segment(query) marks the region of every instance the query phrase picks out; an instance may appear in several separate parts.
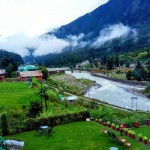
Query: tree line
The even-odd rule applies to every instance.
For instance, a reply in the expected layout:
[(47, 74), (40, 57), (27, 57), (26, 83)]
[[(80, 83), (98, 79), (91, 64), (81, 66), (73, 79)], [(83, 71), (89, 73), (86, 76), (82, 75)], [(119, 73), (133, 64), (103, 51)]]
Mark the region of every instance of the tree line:
[(15, 71), (19, 70), (18, 69), (18, 67), (19, 65), (24, 63), (22, 57), (18, 54), (11, 52), (9, 52), (5, 50), (0, 50), (0, 68), (5, 69), (6, 73), (7, 78), (8, 77), (12, 77), (11, 76), (15, 75)]

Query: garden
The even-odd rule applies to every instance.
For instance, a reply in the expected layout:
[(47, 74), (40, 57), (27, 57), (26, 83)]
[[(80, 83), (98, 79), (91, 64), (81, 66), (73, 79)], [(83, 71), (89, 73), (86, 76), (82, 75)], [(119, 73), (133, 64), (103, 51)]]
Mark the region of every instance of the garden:
[[(81, 150), (96, 149), (103, 150), (107, 150), (111, 147), (117, 147), (120, 149), (118, 150), (128, 149), (120, 143), (114, 140), (100, 131), (103, 129), (107, 129), (108, 131), (108, 127), (105, 127), (98, 123), (94, 122), (90, 121), (92, 122), (76, 122), (58, 126), (54, 127), (50, 135), (48, 136), (38, 135), (36, 131), (34, 130), (35, 131), (26, 132), (9, 136), (6, 136), (5, 139), (17, 139), (25, 141), (25, 143), (24, 150), (36, 149), (37, 150), (50, 150), (48, 149), (55, 150), (60, 150), (58, 149), (67, 150), (77, 150), (77, 149)], [(133, 145), (131, 149), (138, 150), (148, 150), (149, 148), (142, 144), (127, 137), (123, 135), (121, 136)]]
[[(59, 98), (59, 92), (57, 92), (46, 85), (43, 84), (41, 90), (41, 83), (34, 79), (33, 80), (32, 84), (28, 82), (6, 82), (0, 83), (1, 84), (0, 89), (1, 87), (0, 107), (1, 105), (0, 112), (0, 118), (1, 116), (0, 123), (0, 134), (5, 135), (18, 133), (31, 130), (36, 128), (39, 125), (43, 123), (48, 124), (51, 122), (51, 125), (57, 125), (66, 123), (79, 120), (83, 120), (84, 116), (84, 112), (85, 114), (87, 110), (88, 109), (84, 107), (77, 104), (79, 103), (74, 103), (73, 105), (69, 105), (69, 104), (66, 100), (62, 101)], [(2, 130), (6, 130), (6, 132), (4, 131)], [(42, 94), (41, 92), (42, 89)]]
[[(125, 145), (126, 143), (127, 145), (125, 137), (129, 137), (129, 138), (146, 146), (149, 148), (150, 148), (150, 119), (148, 118), (149, 114), (135, 113), (137, 114), (132, 113), (132, 116), (128, 116), (130, 114), (129, 112), (127, 116), (125, 115), (124, 114), (124, 118), (120, 118), (120, 120), (117, 120), (112, 117), (111, 119), (110, 115), (111, 117), (111, 113), (109, 113), (110, 109), (109, 111), (107, 110), (108, 117), (106, 117), (105, 112), (106, 112), (103, 107), (104, 112), (100, 113), (102, 115), (98, 117), (100, 118), (99, 119), (95, 119), (96, 122), (101, 124), (105, 127), (110, 128), (108, 129), (112, 131), (116, 133), (115, 134), (113, 132), (113, 135), (117, 135), (121, 136), (120, 135), (124, 136), (124, 138), (121, 138), (121, 142), (122, 140)], [(108, 135), (114, 139), (114, 136), (111, 136), (110, 132), (109, 131), (105, 131), (105, 133), (109, 133)], [(118, 141), (120, 141), (120, 138), (117, 138)], [(129, 143), (128, 144), (130, 146), (133, 144)], [(115, 110), (113, 115), (115, 116)], [(122, 116), (120, 113), (120, 117)], [(127, 119), (128, 117), (128, 121)], [(115, 132), (119, 132), (117, 133)]]

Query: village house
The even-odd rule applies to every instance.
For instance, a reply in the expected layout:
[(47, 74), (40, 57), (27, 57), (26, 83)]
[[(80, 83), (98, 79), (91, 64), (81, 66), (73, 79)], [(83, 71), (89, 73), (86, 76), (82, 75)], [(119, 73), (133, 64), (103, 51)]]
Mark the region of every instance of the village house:
[(35, 71), (30, 71), (20, 72), (20, 80), (23, 81), (28, 80), (34, 77), (38, 79), (38, 80), (42, 80), (43, 76), (42, 71), (41, 70), (37, 70)]
[(68, 103), (68, 104), (72, 104), (79, 98), (77, 96), (73, 95), (72, 96), (64, 97), (62, 97), (62, 101), (66, 100)]
[(33, 65), (24, 65), (26, 66), (22, 65), (20, 66), (18, 66), (18, 72), (32, 71), (36, 71), (37, 69), (37, 67)]
[(4, 81), (5, 79), (5, 69), (0, 69), (0, 81)]

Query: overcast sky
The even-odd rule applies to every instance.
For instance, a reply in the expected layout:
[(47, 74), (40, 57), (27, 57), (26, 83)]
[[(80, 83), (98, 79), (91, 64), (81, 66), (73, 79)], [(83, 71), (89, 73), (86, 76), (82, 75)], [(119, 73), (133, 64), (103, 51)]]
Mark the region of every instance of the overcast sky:
[(0, 0), (0, 35), (7, 36), (11, 36), (15, 34), (24, 34), (30, 36), (40, 35), (41, 34), (48, 31), (50, 29), (66, 24), (83, 15), (93, 10), (99, 6), (100, 5), (107, 2), (109, 0)]

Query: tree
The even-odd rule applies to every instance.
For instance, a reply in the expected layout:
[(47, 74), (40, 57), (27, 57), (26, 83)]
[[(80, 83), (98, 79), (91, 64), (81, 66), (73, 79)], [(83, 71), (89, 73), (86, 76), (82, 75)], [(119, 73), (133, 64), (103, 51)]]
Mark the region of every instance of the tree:
[(120, 61), (118, 56), (116, 56), (114, 61), (115, 65), (115, 67), (120, 67)]
[(42, 106), (40, 102), (38, 101), (33, 101), (30, 103), (28, 115), (30, 117), (36, 118), (35, 117), (39, 116), (42, 111)]
[(114, 59), (112, 58), (108, 58), (107, 63), (107, 68), (108, 70), (112, 70), (114, 67)]
[(11, 73), (13, 72), (13, 65), (11, 63), (7, 66), (9, 67), (6, 67), (6, 73), (8, 77), (11, 77)]
[(5, 113), (3, 113), (1, 117), (1, 122), (2, 130), (2, 134), (3, 136), (8, 135), (9, 132), (8, 127), (7, 117)]
[(50, 90), (46, 92), (46, 96), (47, 95), (49, 100), (52, 102), (57, 102), (59, 100), (58, 96), (54, 91)]
[(47, 68), (43, 66), (39, 66), (38, 69), (42, 71), (43, 75), (43, 79), (48, 79), (48, 72)]
[(133, 74), (131, 70), (127, 72), (126, 75), (127, 80), (131, 80)]

